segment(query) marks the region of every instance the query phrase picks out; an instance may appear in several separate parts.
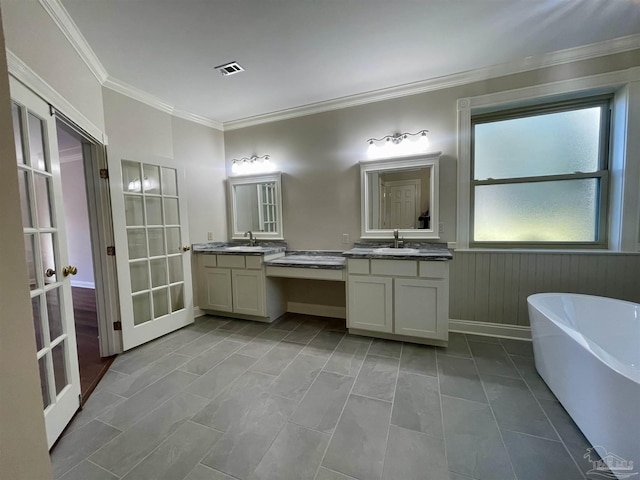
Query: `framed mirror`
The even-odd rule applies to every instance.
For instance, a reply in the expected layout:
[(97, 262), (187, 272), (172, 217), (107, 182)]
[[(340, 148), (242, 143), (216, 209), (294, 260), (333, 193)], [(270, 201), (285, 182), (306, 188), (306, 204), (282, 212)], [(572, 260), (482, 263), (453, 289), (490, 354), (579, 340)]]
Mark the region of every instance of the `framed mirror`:
[(393, 239), (393, 230), (397, 228), (401, 237), (407, 240), (414, 239), (438, 239), (439, 159), (442, 152), (436, 152), (416, 156), (365, 162), (360, 162), (361, 178), (361, 219), (362, 229), (361, 238), (366, 239)]
[(252, 231), (256, 239), (283, 240), (282, 207), (281, 184), (281, 172), (265, 175), (234, 177), (227, 179), (230, 211), (231, 239), (244, 239), (245, 232)]

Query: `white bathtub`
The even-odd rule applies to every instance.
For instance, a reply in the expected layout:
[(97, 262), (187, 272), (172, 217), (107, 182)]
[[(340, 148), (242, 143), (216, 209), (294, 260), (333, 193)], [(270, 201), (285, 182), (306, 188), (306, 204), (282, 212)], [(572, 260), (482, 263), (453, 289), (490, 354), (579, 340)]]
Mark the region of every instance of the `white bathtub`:
[(536, 368), (541, 376), (594, 447), (601, 447), (611, 453), (634, 463), (634, 472), (640, 471), (640, 305), (613, 299), (585, 295), (557, 293), (545, 293), (528, 296), (528, 303)]

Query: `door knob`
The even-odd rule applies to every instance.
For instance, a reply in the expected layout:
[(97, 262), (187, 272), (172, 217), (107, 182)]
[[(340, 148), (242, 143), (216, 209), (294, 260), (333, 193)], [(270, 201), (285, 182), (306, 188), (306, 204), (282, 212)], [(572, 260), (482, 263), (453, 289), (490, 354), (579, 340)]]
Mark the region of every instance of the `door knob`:
[(45, 272), (45, 276), (47, 277), (51, 277), (55, 275), (56, 273), (54, 269), (48, 268)]
[(63, 274), (65, 277), (69, 275), (76, 275), (78, 270), (77, 267), (73, 266), (65, 266), (63, 269)]
[(189, 246), (184, 246), (183, 245), (182, 250), (185, 252), (190, 250), (192, 248)]

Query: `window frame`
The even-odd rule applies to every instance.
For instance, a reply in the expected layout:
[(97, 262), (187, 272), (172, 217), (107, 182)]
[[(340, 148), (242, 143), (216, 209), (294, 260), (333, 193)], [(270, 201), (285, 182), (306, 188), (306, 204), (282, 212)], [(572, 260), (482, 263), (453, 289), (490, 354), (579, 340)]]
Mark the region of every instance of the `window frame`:
[[(533, 248), (550, 249), (598, 249), (607, 248), (608, 236), (610, 145), (612, 136), (612, 113), (614, 94), (606, 94), (559, 101), (534, 103), (524, 107), (504, 108), (485, 113), (472, 114), (470, 120), (469, 208), (469, 248), (518, 248), (529, 249)], [(597, 171), (520, 177), (510, 177), (494, 179), (476, 180), (474, 175), (475, 165), (475, 127), (482, 124), (584, 109), (601, 106), (600, 119), (600, 133)], [(596, 216), (596, 240), (580, 242), (570, 241), (478, 241), (474, 239), (475, 227), (475, 188), (479, 186), (492, 185), (523, 184), (582, 179), (598, 179), (598, 202)]]

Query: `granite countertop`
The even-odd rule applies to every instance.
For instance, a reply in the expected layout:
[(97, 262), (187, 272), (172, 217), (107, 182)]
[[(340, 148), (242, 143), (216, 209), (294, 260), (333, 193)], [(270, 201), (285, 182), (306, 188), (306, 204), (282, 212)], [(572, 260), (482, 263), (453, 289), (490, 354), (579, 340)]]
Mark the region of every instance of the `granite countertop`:
[(213, 242), (194, 244), (192, 246), (193, 253), (210, 254), (235, 255), (253, 255), (260, 256), (286, 252), (286, 242), (278, 242), (258, 241), (253, 248), (246, 243), (242, 242)]
[(398, 259), (437, 261), (453, 260), (453, 256), (445, 244), (431, 243), (405, 242), (402, 248), (392, 249), (393, 243), (355, 243), (353, 249), (343, 252), (344, 256), (350, 258)]
[(346, 268), (346, 259), (342, 256), (342, 252), (338, 251), (288, 251), (285, 256), (264, 262), (266, 266), (283, 267), (308, 268), (319, 269), (329, 269), (338, 270)]

